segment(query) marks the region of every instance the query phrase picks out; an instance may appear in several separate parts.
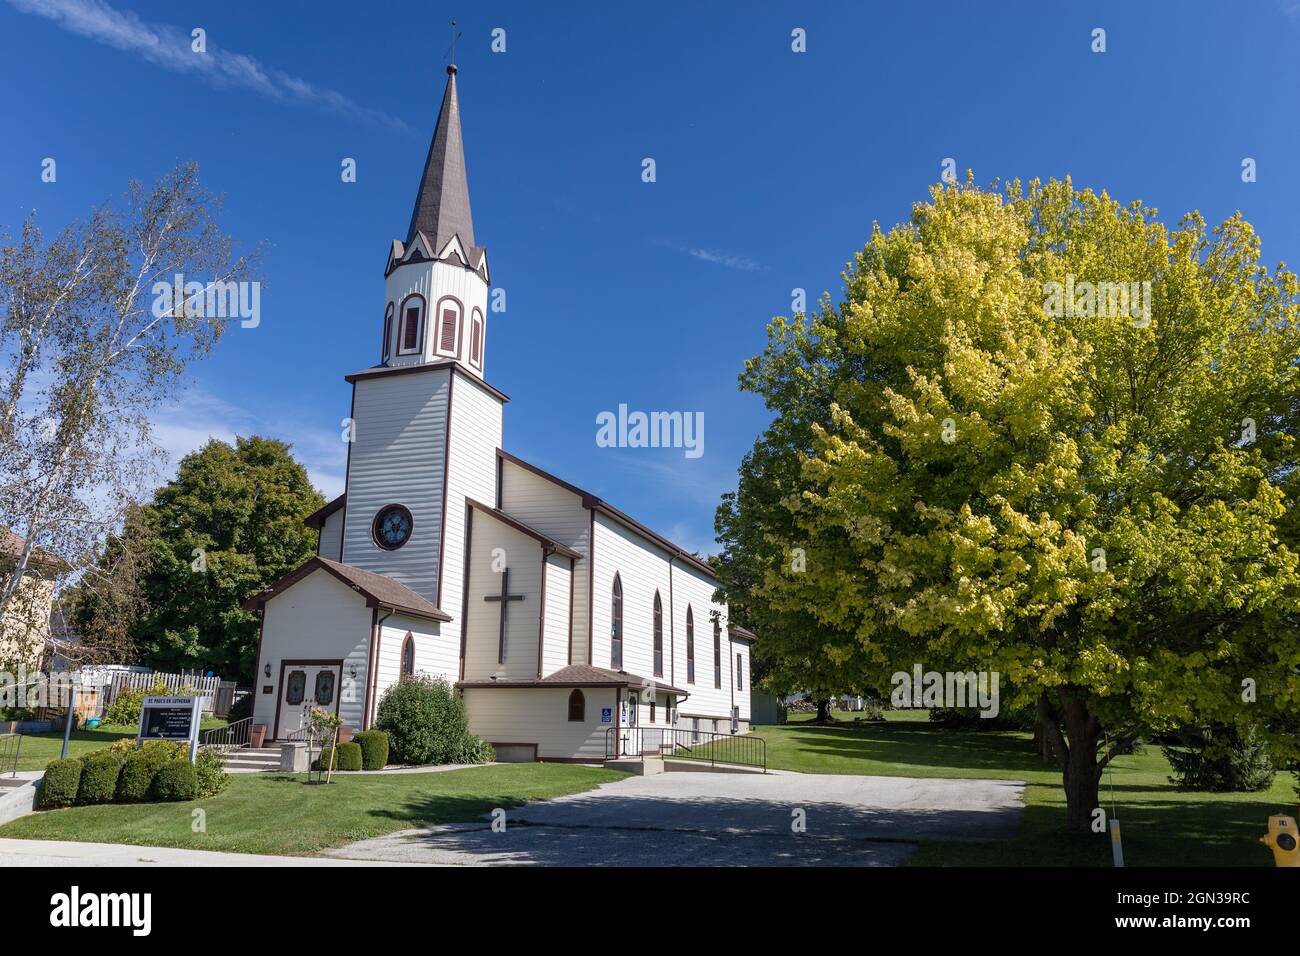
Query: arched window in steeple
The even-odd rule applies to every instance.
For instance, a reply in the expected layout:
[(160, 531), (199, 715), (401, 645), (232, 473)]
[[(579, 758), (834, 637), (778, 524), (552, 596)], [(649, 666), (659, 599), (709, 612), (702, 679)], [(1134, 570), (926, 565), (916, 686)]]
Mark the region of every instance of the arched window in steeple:
[(397, 355), (421, 354), (424, 349), (424, 318), (425, 298), (417, 293), (409, 296), (403, 301), (401, 312), (400, 328)]
[(435, 350), (438, 355), (453, 358), (459, 358), (461, 349), (460, 337), (463, 309), (461, 302), (453, 296), (447, 295), (438, 300), (436, 312), (437, 334)]
[(484, 331), (485, 331), (483, 313), (479, 308), (475, 307), (471, 313), (469, 360), (472, 366), (481, 371), (483, 366)]
[(394, 304), (389, 302), (385, 311), (384, 323), (383, 344), (381, 358), (381, 363), (388, 361), (391, 355), (392, 335), (393, 330), (394, 308)]

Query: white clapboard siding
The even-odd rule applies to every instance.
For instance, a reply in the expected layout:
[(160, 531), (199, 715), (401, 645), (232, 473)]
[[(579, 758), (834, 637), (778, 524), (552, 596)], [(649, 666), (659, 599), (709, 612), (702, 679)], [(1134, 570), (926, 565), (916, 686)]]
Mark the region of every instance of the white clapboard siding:
[[(360, 730), (371, 628), (372, 610), (366, 607), (365, 599), (327, 572), (318, 569), (265, 603), (260, 668), (270, 664), (271, 678), (260, 672), (255, 677), (254, 723), (265, 724), (273, 734), (276, 704), (283, 692), (279, 684), (282, 661), (287, 660), (342, 660), (342, 679), (339, 713), (347, 725)], [(262, 692), (267, 684), (273, 687), (271, 695)], [(353, 666), (358, 671), (355, 680), (350, 677)]]
[[(673, 570), (675, 652), (674, 685), (691, 691), (691, 696), (680, 705), (682, 716), (697, 715), (729, 719), (733, 703), (732, 684), (734, 677), (731, 661), (732, 645), (727, 635), (728, 618), (726, 605), (715, 603), (712, 598), (717, 585), (713, 579), (681, 561), (676, 561)], [(687, 683), (686, 628), (686, 613), (689, 606), (693, 611), (695, 647), (695, 683)], [(720, 689), (714, 687), (713, 629), (712, 614), (715, 610), (721, 614), (720, 648), (722, 676)]]
[[(449, 369), (360, 379), (355, 384), (354, 410), (355, 437), (350, 454), (342, 562), (392, 577), (436, 604), (441, 528)], [(397, 551), (386, 551), (373, 542), (372, 526), (375, 516), (384, 506), (396, 503), (404, 505), (413, 515), (411, 539)]]
[(598, 763), (604, 759), (606, 730), (614, 725), (601, 723), (601, 709), (615, 710), (615, 693), (613, 689), (584, 688), (584, 721), (568, 721), (568, 703), (572, 688), (492, 688), (484, 689), (466, 688), (464, 692), (471, 732), (492, 743), (529, 743), (537, 745), (539, 758), (583, 759)]
[[(502, 433), (502, 401), (461, 373), (453, 385), (451, 402), (450, 471), (451, 478), (447, 491), (447, 527), (443, 555), (445, 569), (441, 583), (441, 594), (432, 600), (454, 620), (442, 626), (442, 634), (454, 637), (459, 655), (464, 585), (465, 542), (467, 497), (491, 506), (495, 498), (496, 482), (496, 450), (500, 445)], [(540, 558), (533, 560), (537, 543), (528, 539), (535, 546), (528, 559), (540, 577)], [(475, 536), (472, 545), (475, 558), (487, 561)], [(536, 636), (537, 597), (534, 593), (532, 605), (534, 644)], [(494, 648), (496, 632), (495, 625), (492, 630)], [(484, 522), (475, 522), (476, 529)]]
[(571, 571), (569, 558), (552, 553), (547, 559), (542, 677), (546, 676), (567, 665), (569, 661)]
[(501, 471), (501, 508), (507, 513), (555, 540), (577, 551), (584, 556), (575, 562), (573, 658), (567, 663), (587, 663), (589, 564), (590, 511), (582, 505), (580, 496), (558, 484), (504, 459)]
[[(474, 511), (472, 531), (473, 559), (471, 564), (469, 598), (466, 614), (467, 639), (464, 679), (468, 681), (485, 680), (500, 672), (508, 679), (536, 680), (541, 586), (542, 548), (536, 540), (508, 526), (486, 513)], [(506, 616), (505, 664), (498, 662), (501, 603), (484, 601), (486, 595), (500, 595), (503, 577), (494, 567), (494, 553), (497, 549), (509, 570), (509, 593), (525, 596), (522, 601), (512, 601)]]
[(594, 666), (613, 667), (611, 656), (612, 590), (615, 573), (620, 577), (623, 596), (623, 650), (622, 669), (647, 679), (656, 677), (653, 668), (653, 603), (656, 590), (660, 593), (664, 619), (664, 659), (662, 679), (668, 682), (670, 673), (669, 592), (669, 556), (667, 552), (605, 515), (597, 512), (595, 523), (594, 574)]
[(342, 534), (344, 519), (344, 510), (340, 508), (326, 518), (320, 531), (318, 547), (318, 556), (337, 561), (341, 561)]
[(376, 682), (372, 703), (372, 716), (378, 716), (378, 705), (387, 689), (401, 678), (401, 655), (408, 634), (413, 638), (415, 649), (414, 673), (443, 679), (454, 685), (458, 672), (459, 647), (456, 639), (441, 631), (446, 625), (394, 613), (384, 619), (380, 628), (379, 645), (376, 651)]

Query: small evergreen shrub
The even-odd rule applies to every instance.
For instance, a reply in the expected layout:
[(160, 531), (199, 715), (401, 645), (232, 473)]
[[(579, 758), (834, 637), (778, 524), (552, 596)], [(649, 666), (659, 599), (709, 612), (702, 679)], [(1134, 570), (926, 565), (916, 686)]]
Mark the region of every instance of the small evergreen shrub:
[[(333, 770), (355, 771), (363, 769), (362, 756), (363, 751), (360, 745), (354, 742), (339, 743), (334, 752)], [(324, 747), (315, 765), (315, 769), (323, 771), (329, 769), (331, 751), (330, 747)]]
[(1178, 745), (1162, 747), (1162, 751), (1174, 772), (1170, 779), (1180, 790), (1218, 792), (1256, 792), (1270, 788), (1276, 772), (1260, 734), (1252, 727), (1243, 734), (1230, 725), (1207, 725), (1186, 728), (1178, 736)]
[(113, 802), (124, 762), (121, 754), (108, 749), (89, 753), (81, 758), (82, 768), (76, 801), (78, 805), (104, 804)]
[(198, 786), (198, 797), (203, 798), (214, 796), (222, 791), (229, 782), (229, 776), (224, 770), (225, 758), (220, 752), (213, 750), (200, 750), (196, 757), (196, 761), (194, 765)]
[(380, 730), (370, 730), (357, 733), (352, 740), (360, 746), (362, 753), (362, 770), (378, 770), (387, 765), (389, 752), (389, 744), (388, 735)]
[(159, 770), (153, 781), (152, 794), (155, 799), (163, 801), (187, 801), (196, 799), (199, 795), (199, 782), (195, 767), (186, 760), (169, 762)]
[(378, 727), (388, 734), (392, 762), (404, 764), (440, 764), (482, 761), (484, 750), (480, 740), (469, 733), (463, 700), (455, 692), (447, 681), (422, 675), (414, 677), (405, 677), (385, 691), (378, 710)]
[(159, 740), (144, 742), (140, 749), (136, 749), (136, 740), (124, 738), (114, 742), (110, 750), (121, 752), (124, 760), (115, 795), (115, 803), (135, 803), (147, 801), (153, 797), (153, 783), (159, 771), (167, 764), (178, 761), (188, 761), (188, 747), (185, 743)]
[(50, 809), (72, 806), (77, 797), (82, 771), (82, 761), (75, 759), (50, 761), (46, 768), (40, 790), (40, 808)]
[(363, 753), (360, 745), (355, 742), (338, 743), (335, 758), (335, 770), (358, 771), (362, 769), (363, 762), (362, 757)]

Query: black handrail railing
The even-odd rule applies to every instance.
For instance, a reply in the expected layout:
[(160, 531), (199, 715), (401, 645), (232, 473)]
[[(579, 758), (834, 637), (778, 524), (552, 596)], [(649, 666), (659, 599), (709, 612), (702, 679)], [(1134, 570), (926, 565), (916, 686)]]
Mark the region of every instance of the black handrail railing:
[(761, 737), (670, 727), (641, 726), (633, 727), (607, 728), (605, 736), (605, 759), (629, 758), (634, 759), (649, 756), (705, 762), (711, 765), (724, 764), (758, 767), (766, 772), (766, 741)]
[(22, 733), (5, 733), (0, 735), (0, 775), (8, 770), (12, 777), (16, 777), (22, 744)]

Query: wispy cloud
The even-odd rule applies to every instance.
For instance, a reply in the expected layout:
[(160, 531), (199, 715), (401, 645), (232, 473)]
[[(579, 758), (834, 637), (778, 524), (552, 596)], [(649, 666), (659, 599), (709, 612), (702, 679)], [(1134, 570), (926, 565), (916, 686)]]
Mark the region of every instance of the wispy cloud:
[(341, 441), (341, 427), (336, 430), (315, 423), (268, 417), (238, 406), (193, 386), (174, 403), (165, 407), (152, 417), (151, 436), (165, 456), (166, 473), (160, 476), (164, 481), (173, 477), (181, 459), (214, 438), (232, 444), (236, 436), (258, 435), (282, 440), (292, 445), (292, 455), (305, 466), (314, 486), (330, 499), (343, 492), (347, 445)]
[(754, 272), (766, 270), (766, 266), (749, 257), (720, 250), (680, 244), (662, 240), (655, 240), (654, 245), (680, 252), (707, 263), (716, 264), (738, 271)]
[(144, 22), (133, 12), (116, 9), (102, 0), (7, 0), (17, 11), (46, 18), (68, 32), (137, 56), (166, 70), (199, 76), (215, 87), (245, 89), (282, 103), (329, 111), (352, 119), (404, 130), (409, 128), (400, 118), (358, 104), (343, 94), (262, 64), (255, 57), (219, 48), (208, 38), (205, 53), (193, 52), (191, 34), (170, 25)]

